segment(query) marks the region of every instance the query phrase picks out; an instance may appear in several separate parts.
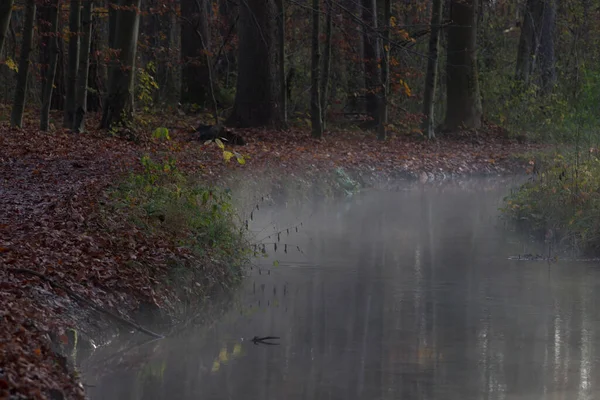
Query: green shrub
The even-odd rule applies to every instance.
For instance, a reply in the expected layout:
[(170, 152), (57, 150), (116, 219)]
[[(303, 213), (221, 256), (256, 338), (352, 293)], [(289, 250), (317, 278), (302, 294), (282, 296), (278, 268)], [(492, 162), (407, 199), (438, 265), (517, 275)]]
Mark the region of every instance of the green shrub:
[(505, 199), (505, 206), (501, 209), (505, 215), (514, 220), (525, 223), (526, 228), (544, 234), (546, 238), (551, 237), (558, 239), (564, 247), (587, 252), (597, 252), (600, 248), (600, 160), (596, 155), (596, 148), (591, 148), (585, 152), (557, 153), (545, 159), (540, 157), (536, 162), (536, 175)]
[(175, 160), (167, 159), (162, 162), (153, 161), (148, 155), (141, 158), (142, 173), (132, 173), (112, 194), (114, 205), (126, 215), (131, 221), (144, 230), (156, 234), (166, 236), (177, 246), (183, 246), (189, 248), (195, 256), (202, 258), (210, 258), (211, 263), (225, 265), (233, 275), (239, 274), (241, 266), (247, 261), (247, 246), (241, 225), (237, 222), (235, 209), (232, 205), (230, 194), (226, 191), (206, 186), (192, 177), (184, 175), (177, 170)]

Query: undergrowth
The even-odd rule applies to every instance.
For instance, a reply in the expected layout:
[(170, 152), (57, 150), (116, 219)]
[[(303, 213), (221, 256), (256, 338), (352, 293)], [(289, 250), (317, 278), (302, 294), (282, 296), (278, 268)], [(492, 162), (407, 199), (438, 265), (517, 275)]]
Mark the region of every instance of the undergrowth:
[(558, 242), (561, 248), (591, 254), (600, 253), (600, 161), (597, 148), (593, 147), (583, 151), (557, 151), (552, 154), (537, 155), (532, 178), (505, 198), (505, 205), (501, 210), (506, 216), (523, 224), (527, 228), (542, 235), (545, 239)]
[(249, 260), (250, 251), (244, 233), (243, 225), (239, 223), (229, 191), (206, 185), (198, 179), (177, 170), (175, 159), (167, 159), (161, 162), (154, 161), (148, 156), (144, 156), (140, 160), (143, 168), (141, 172), (131, 174), (111, 192), (112, 205), (115, 211), (143, 232), (165, 239), (174, 249), (185, 249), (189, 257), (174, 258), (168, 261), (168, 283), (181, 294), (190, 294), (184, 292), (205, 293), (205, 289), (219, 285), (226, 286), (235, 283), (241, 278), (242, 268)]

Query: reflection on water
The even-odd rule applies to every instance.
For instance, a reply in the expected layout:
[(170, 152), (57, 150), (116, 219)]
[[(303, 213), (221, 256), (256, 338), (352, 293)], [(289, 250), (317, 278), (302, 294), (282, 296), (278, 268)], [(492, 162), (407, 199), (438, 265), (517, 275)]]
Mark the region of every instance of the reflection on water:
[[(283, 234), (276, 254), (269, 244), (270, 257), (261, 262), (261, 269), (255, 268), (235, 297), (234, 305), (212, 324), (190, 328), (176, 336), (142, 346), (101, 364), (95, 356), (81, 366), (91, 399), (447, 399), (600, 399), (598, 335), (599, 317), (593, 306), (598, 303), (600, 274), (592, 264), (524, 262), (506, 260), (509, 255), (536, 251), (503, 228), (497, 219), (500, 200), (507, 190), (505, 184), (470, 182), (439, 187), (419, 187), (391, 192), (368, 192), (335, 204), (306, 204), (301, 208), (276, 208), (255, 214), (255, 229), (275, 220), (281, 229), (307, 217), (298, 233)], [(280, 346), (254, 345), (250, 339), (256, 336), (280, 336)], [(289, 244), (287, 253), (282, 252), (284, 242)], [(276, 258), (280, 266), (271, 266)]]

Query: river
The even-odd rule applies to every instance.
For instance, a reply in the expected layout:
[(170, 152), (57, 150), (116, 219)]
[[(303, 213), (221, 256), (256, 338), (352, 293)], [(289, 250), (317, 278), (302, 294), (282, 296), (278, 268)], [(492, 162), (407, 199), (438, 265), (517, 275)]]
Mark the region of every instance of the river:
[[(482, 179), (438, 185), (399, 185), (393, 190), (372, 190), (335, 202), (309, 201), (261, 207), (253, 213), (251, 224), (257, 241), (266, 245), (267, 256), (257, 260), (241, 287), (229, 297), (216, 317), (194, 325), (166, 339), (148, 343), (101, 362), (95, 356), (80, 366), (90, 399), (232, 399), (236, 400), (397, 399), (463, 400), (474, 399), (600, 399), (600, 314), (593, 308), (600, 302), (600, 270), (592, 263), (521, 261), (507, 259), (517, 254), (546, 252), (545, 243), (536, 243), (510, 229), (498, 218), (502, 199), (514, 182)], [(277, 336), (272, 345), (251, 342), (254, 336)]]

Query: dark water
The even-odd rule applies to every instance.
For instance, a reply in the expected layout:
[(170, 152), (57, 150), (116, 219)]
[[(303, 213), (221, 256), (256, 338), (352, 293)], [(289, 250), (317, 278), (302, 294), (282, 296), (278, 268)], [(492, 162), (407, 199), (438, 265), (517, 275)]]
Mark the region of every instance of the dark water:
[[(253, 268), (244, 284), (217, 319), (188, 329), (175, 336), (129, 350), (107, 361), (95, 356), (83, 364), (83, 376), (92, 399), (338, 399), (342, 400), (361, 399), (600, 399), (600, 312), (595, 308), (599, 303), (600, 270), (594, 264), (509, 261), (509, 255), (543, 250), (545, 245), (526, 243), (497, 220), (501, 197), (509, 191), (506, 183), (483, 181), (437, 187), (423, 186), (392, 192), (371, 191), (335, 204), (306, 203), (301, 207), (271, 207), (256, 213), (255, 229), (274, 220), (280, 229), (303, 220), (298, 232), (284, 233), (274, 254), (274, 244), (266, 244), (271, 256), (261, 261), (262, 269)], [(280, 346), (253, 345), (252, 336), (280, 336)], [(277, 236), (262, 242), (277, 242)]]

